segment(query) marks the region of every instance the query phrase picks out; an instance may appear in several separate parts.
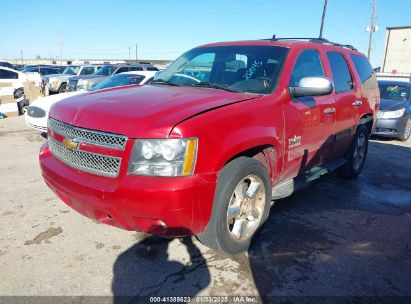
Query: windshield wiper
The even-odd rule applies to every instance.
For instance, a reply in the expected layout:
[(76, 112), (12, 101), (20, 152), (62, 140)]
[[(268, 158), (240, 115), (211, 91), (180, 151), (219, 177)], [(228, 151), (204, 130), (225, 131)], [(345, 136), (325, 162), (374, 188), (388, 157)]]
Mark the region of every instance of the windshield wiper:
[(157, 79), (153, 80), (150, 84), (161, 84), (173, 86), (181, 86), (170, 81), (167, 81), (163, 79)]
[(238, 91), (230, 88), (226, 85), (221, 85), (213, 84), (208, 82), (202, 81), (203, 82), (198, 82), (187, 85), (187, 86), (200, 87), (210, 88), (222, 90), (228, 91), (230, 92), (234, 92), (238, 93)]

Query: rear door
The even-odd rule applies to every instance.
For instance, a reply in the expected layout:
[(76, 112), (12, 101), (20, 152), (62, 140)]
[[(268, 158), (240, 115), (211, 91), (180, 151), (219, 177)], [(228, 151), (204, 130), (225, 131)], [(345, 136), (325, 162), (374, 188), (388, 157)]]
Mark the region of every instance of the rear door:
[[(284, 176), (287, 178), (294, 177), (314, 167), (322, 164), (329, 160), (331, 154), (333, 142), (332, 129), (333, 131), (335, 118), (334, 113), (334, 102), (332, 94), (324, 96), (291, 98), (289, 102), (285, 104), (284, 110), (285, 128), (285, 157)], [(325, 76), (323, 61), (318, 50), (312, 49), (300, 51), (294, 66), (289, 82), (289, 86), (298, 86), (300, 80), (305, 77), (316, 76)]]
[(327, 57), (330, 67), (334, 84), (334, 92), (335, 108), (336, 108), (334, 129), (335, 139), (333, 150), (332, 157), (340, 156), (346, 152), (350, 144), (353, 137), (355, 127), (359, 119), (359, 113), (357, 103), (361, 98), (361, 88), (355, 84), (350, 68), (347, 62), (348, 59), (341, 52), (335, 51), (327, 51)]

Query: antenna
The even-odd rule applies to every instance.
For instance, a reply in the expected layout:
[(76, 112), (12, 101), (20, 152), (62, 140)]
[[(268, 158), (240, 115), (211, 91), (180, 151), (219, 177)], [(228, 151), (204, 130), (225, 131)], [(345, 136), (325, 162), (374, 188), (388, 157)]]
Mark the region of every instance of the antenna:
[(62, 65), (62, 61), (63, 49), (64, 37), (62, 32), (60, 32), (60, 65)]
[(319, 39), (322, 39), (323, 37), (323, 30), (325, 17), (328, 1), (329, 0), (324, 0), (323, 15), (322, 13), (321, 25), (320, 30)]
[(373, 33), (378, 30), (378, 26), (376, 23), (376, 18), (377, 20), (376, 13), (376, 0), (372, 0), (372, 11), (370, 19), (370, 25), (368, 26), (367, 27), (366, 31), (369, 32), (369, 38), (368, 55), (368, 59), (370, 60), (372, 49), (372, 42)]

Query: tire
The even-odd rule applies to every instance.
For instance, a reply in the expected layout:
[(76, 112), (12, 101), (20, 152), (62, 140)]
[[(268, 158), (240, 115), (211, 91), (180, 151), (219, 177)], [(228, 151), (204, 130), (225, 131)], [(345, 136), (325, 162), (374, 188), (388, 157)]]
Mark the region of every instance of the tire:
[(266, 220), (268, 216), (271, 202), (271, 184), (268, 172), (261, 162), (251, 158), (243, 157), (239, 157), (226, 165), (221, 171), (218, 179), (211, 217), (209, 222), (203, 234), (197, 236), (200, 241), (205, 245), (225, 255), (235, 255), (247, 250), (249, 248), (252, 237)]
[(357, 178), (361, 172), (363, 168), (366, 158), (368, 150), (368, 146), (369, 134), (367, 127), (364, 125), (358, 125), (354, 138), (346, 155), (347, 162), (341, 167), (337, 171), (338, 175), (345, 178), (352, 179)]
[(58, 91), (58, 93), (62, 93), (65, 92), (67, 85), (67, 83), (62, 83)]
[(399, 139), (402, 141), (406, 141), (410, 138), (411, 132), (411, 118), (408, 118), (406, 125), (403, 132), (400, 136)]

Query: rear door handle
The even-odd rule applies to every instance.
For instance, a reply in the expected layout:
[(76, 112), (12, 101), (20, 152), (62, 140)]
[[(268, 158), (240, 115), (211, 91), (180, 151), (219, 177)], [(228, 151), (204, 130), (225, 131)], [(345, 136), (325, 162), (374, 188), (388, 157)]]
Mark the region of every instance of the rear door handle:
[(352, 105), (355, 107), (358, 107), (362, 105), (362, 102), (358, 100), (354, 101)]
[(336, 109), (334, 108), (327, 108), (322, 112), (326, 115), (330, 115), (336, 112)]

